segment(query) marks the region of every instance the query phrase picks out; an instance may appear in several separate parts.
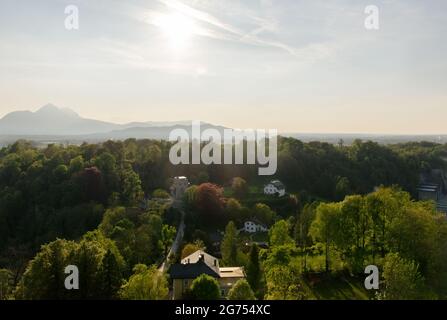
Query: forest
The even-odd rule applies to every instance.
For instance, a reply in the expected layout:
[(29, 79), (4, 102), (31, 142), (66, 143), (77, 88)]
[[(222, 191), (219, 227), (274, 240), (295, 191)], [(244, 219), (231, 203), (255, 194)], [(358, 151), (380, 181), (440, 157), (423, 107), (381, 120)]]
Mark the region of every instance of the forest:
[[(230, 296), (240, 299), (310, 299), (329, 298), (388, 299), (447, 299), (447, 228), (445, 216), (437, 211), (433, 203), (416, 201), (420, 174), (431, 169), (446, 169), (447, 145), (424, 142), (387, 145), (357, 140), (351, 145), (314, 142), (304, 143), (296, 139), (280, 137), (278, 141), (278, 169), (275, 177), (258, 177), (256, 165), (171, 165), (168, 159), (171, 142), (152, 140), (109, 141), (97, 144), (67, 145), (51, 144), (41, 149), (26, 141), (19, 141), (0, 150), (0, 299), (167, 299), (170, 277), (157, 271), (174, 239), (180, 213), (166, 203), (173, 176), (187, 176), (192, 185), (185, 194), (186, 232), (181, 254), (173, 260), (199, 248), (220, 252), (223, 265), (243, 265), (247, 273), (247, 281), (236, 286)], [(334, 296), (328, 288), (346, 282), (358, 287), (366, 264), (377, 264), (382, 269), (384, 289), (373, 294), (360, 288), (351, 296)], [(271, 228), (263, 240), (269, 244), (268, 248), (260, 248), (255, 244), (247, 246), (247, 240), (254, 240), (237, 232), (244, 220), (253, 216)], [(262, 197), (258, 188), (273, 178), (281, 180), (287, 187), (288, 195), (283, 199)], [(63, 288), (64, 266), (73, 263), (79, 266), (82, 274), (80, 290), (68, 291)], [(209, 236), (215, 230), (225, 230), (219, 250), (215, 250)], [(194, 298), (207, 298), (200, 294), (199, 278)]]

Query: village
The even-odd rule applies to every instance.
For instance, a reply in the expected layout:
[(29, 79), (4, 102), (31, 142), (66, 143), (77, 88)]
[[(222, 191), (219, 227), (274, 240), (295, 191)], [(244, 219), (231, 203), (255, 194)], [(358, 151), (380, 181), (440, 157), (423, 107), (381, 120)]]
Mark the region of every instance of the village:
[[(193, 281), (203, 274), (209, 275), (218, 280), (222, 297), (225, 297), (238, 280), (245, 279), (246, 275), (243, 267), (239, 266), (233, 266), (219, 267), (219, 258), (211, 255), (203, 250), (198, 250), (183, 258), (180, 262), (172, 264), (168, 272), (172, 282), (172, 298), (176, 300), (185, 298), (184, 294), (189, 290)], [(244, 237), (246, 246), (258, 245), (261, 248), (268, 248), (268, 236), (269, 226), (255, 217), (244, 220), (237, 232)], [(173, 182), (170, 188), (170, 194), (173, 202), (173, 206), (179, 209), (182, 213), (182, 218), (176, 239), (172, 246), (178, 250), (184, 235), (184, 210), (182, 206), (183, 197), (190, 184), (187, 177), (183, 176), (173, 177)], [(264, 185), (263, 190), (263, 194), (268, 197), (282, 198), (286, 196), (286, 190), (284, 185), (278, 180), (273, 180)], [(212, 240), (213, 252), (220, 256), (220, 246), (224, 233), (220, 230), (215, 230), (208, 235)], [(169, 261), (171, 261), (176, 254), (175, 250), (171, 250), (166, 260), (163, 265), (163, 269), (167, 269)]]

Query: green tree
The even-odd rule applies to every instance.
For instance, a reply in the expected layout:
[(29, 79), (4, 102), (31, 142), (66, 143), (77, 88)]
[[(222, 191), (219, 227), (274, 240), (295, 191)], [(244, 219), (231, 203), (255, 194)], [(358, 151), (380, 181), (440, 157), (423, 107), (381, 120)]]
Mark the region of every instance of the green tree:
[(338, 231), (339, 231), (337, 222), (338, 214), (340, 210), (340, 203), (330, 203), (328, 204), (324, 203), (319, 205), (317, 209), (316, 218), (311, 226), (310, 233), (315, 242), (318, 241), (322, 241), (325, 245), (325, 267), (327, 273), (330, 269), (330, 248)]
[(250, 249), (249, 256), (249, 258), (246, 270), (247, 276), (247, 280), (250, 285), (250, 286), (255, 292), (259, 289), (261, 278), (261, 270), (259, 260), (259, 250), (257, 245), (253, 244)]
[(203, 274), (198, 277), (194, 279), (191, 285), (191, 296), (196, 300), (215, 300), (220, 299), (221, 295), (220, 293), (220, 289), (218, 281), (214, 278), (205, 274)]
[(132, 169), (133, 168), (129, 168), (122, 172), (121, 179), (122, 193), (123, 203), (129, 206), (136, 206), (143, 197), (144, 196), (143, 191), (141, 185), (141, 181), (139, 177)]
[(169, 197), (169, 193), (166, 191), (162, 189), (157, 189), (155, 190), (154, 190), (153, 194), (152, 194), (154, 198), (164, 199), (168, 199)]
[(101, 293), (102, 299), (118, 299), (118, 293), (123, 283), (122, 266), (113, 252), (109, 248), (103, 258), (100, 273)]
[(120, 291), (120, 298), (127, 300), (164, 300), (168, 298), (168, 282), (165, 274), (159, 272), (155, 266), (148, 267), (142, 264), (139, 264), (134, 267), (134, 272), (130, 279), (125, 283)]
[(230, 300), (256, 300), (255, 296), (252, 289), (249, 284), (245, 279), (241, 279), (236, 282), (233, 286), (228, 293), (228, 297), (226, 297)]
[(38, 299), (62, 299), (67, 297), (68, 291), (64, 286), (64, 280), (66, 276), (63, 269), (70, 264), (69, 258), (75, 254), (78, 246), (75, 242), (59, 239), (41, 247), (40, 251), (29, 263), (15, 291), (15, 297), (18, 299), (29, 299), (33, 300)]
[(307, 295), (305, 286), (300, 274), (298, 270), (294, 267), (289, 266), (285, 265), (279, 265), (271, 268), (266, 271), (267, 291), (266, 300), (301, 300), (306, 299)]
[(238, 243), (237, 230), (234, 223), (231, 220), (226, 227), (224, 236), (221, 245), (222, 261), (224, 265), (229, 266), (233, 266), (237, 264), (238, 254)]
[(391, 253), (386, 256), (384, 265), (383, 276), (385, 287), (379, 296), (380, 298), (388, 300), (411, 300), (421, 298), (421, 290), (423, 282), (423, 279), (418, 270), (418, 266), (415, 262), (401, 258), (397, 253)]
[(226, 215), (230, 220), (237, 221), (241, 221), (243, 218), (243, 213), (242, 206), (238, 200), (233, 198), (229, 198), (226, 202), (225, 210), (226, 214)]
[(279, 246), (291, 244), (294, 244), (294, 241), (290, 235), (290, 226), (288, 222), (284, 220), (279, 220), (273, 225), (269, 231), (269, 239), (271, 247), (275, 246)]
[(183, 259), (186, 257), (199, 250), (205, 250), (206, 248), (202, 240), (197, 240), (193, 243), (188, 243), (183, 247), (181, 255), (181, 259)]
[(13, 275), (11, 271), (6, 269), (0, 269), (0, 300), (6, 300), (9, 296), (11, 292), (12, 286), (11, 284)]
[(164, 224), (162, 228), (161, 239), (161, 241), (163, 245), (164, 251), (164, 252), (165, 257), (168, 253), (169, 246), (173, 243), (175, 235), (176, 235), (176, 229), (175, 227)]
[(233, 193), (238, 199), (242, 199), (243, 198), (247, 195), (248, 191), (248, 185), (246, 181), (242, 178), (238, 177), (236, 177), (232, 179), (232, 187)]
[(257, 219), (266, 224), (269, 225), (273, 224), (276, 218), (276, 213), (267, 205), (262, 203), (258, 203), (254, 206), (253, 210), (253, 214)]

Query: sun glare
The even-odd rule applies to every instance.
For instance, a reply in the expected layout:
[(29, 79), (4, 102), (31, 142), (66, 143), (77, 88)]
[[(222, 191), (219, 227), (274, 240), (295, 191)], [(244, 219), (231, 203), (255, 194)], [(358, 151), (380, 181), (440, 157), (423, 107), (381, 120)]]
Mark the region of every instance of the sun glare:
[(155, 23), (162, 31), (168, 42), (169, 46), (173, 49), (178, 50), (182, 50), (186, 48), (190, 44), (192, 36), (195, 34), (196, 27), (192, 19), (184, 15), (177, 13), (173, 13), (175, 14), (170, 14), (159, 16)]

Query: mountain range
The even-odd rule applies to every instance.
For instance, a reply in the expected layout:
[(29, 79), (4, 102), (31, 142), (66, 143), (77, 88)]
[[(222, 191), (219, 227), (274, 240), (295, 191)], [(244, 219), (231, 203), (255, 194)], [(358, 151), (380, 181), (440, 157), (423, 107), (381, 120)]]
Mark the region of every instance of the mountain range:
[(170, 127), (178, 125), (190, 125), (191, 121), (175, 122), (133, 122), (125, 124), (117, 124), (103, 121), (84, 118), (69, 108), (60, 108), (52, 104), (47, 104), (34, 112), (28, 111), (18, 111), (12, 112), (4, 116), (0, 121), (0, 135), (87, 135), (104, 133), (135, 128), (150, 128)]
[[(29, 111), (14, 111), (0, 119), (0, 146), (12, 143), (19, 139), (31, 140), (39, 144), (56, 143), (65, 143), (78, 144), (84, 142), (99, 142), (111, 139), (122, 140), (129, 138), (144, 139), (162, 139), (167, 140), (171, 131), (177, 128), (183, 128), (191, 135), (191, 121), (159, 121), (133, 122), (121, 124), (85, 118), (68, 108), (60, 108), (50, 103), (33, 112)], [(391, 135), (357, 134), (283, 133), (280, 135), (296, 138), (305, 142), (314, 141), (319, 141), (331, 143), (337, 143), (342, 139), (347, 145), (356, 139), (370, 140), (385, 144), (413, 141), (429, 141), (439, 143), (447, 143), (447, 135)], [(215, 128), (223, 135), (225, 127), (201, 122), (201, 129)]]
[[(84, 141), (91, 142), (96, 142), (111, 139), (121, 140), (129, 138), (146, 139), (168, 139), (171, 131), (177, 128), (184, 128), (189, 134), (191, 131), (191, 125), (192, 121), (160, 121), (132, 122), (124, 124), (120, 124), (84, 118), (69, 108), (61, 108), (51, 104), (47, 104), (34, 112), (28, 111), (14, 111), (4, 116), (0, 121), (0, 145), (4, 145), (15, 141), (18, 139), (24, 139), (47, 143), (52, 142), (58, 142), (81, 143)], [(223, 133), (224, 127), (201, 122), (202, 131), (208, 128), (214, 128)]]

